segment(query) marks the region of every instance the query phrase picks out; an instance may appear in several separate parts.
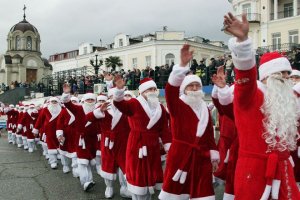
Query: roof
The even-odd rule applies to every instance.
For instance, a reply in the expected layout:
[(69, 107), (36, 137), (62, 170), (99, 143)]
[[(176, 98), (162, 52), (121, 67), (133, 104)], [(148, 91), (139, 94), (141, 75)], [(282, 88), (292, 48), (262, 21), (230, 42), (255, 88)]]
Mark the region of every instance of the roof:
[(27, 31), (31, 31), (35, 33), (38, 33), (38, 31), (34, 26), (24, 19), (24, 20), (18, 23), (12, 27), (10, 31), (13, 32), (18, 30), (23, 32), (23, 33)]

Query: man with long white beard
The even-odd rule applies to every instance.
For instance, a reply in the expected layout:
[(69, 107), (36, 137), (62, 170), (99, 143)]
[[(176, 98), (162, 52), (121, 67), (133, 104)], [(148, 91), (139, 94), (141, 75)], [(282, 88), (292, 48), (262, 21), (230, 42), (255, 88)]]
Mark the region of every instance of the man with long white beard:
[(126, 154), (126, 178), (128, 182), (128, 189), (132, 194), (132, 200), (149, 200), (154, 192), (154, 189), (160, 189), (163, 179), (162, 162), (161, 164), (159, 138), (161, 138), (165, 148), (166, 152), (168, 152), (171, 143), (171, 134), (168, 125), (165, 108), (159, 103), (157, 87), (155, 83), (152, 79), (148, 78), (143, 79), (140, 83), (139, 90), (140, 96), (133, 98), (128, 101), (124, 100), (125, 81), (120, 77), (115, 77), (115, 83), (117, 88), (114, 95), (114, 100), (113, 102), (115, 106), (119, 111), (128, 116), (131, 129), (128, 140)]
[(7, 107), (3, 109), (4, 114), (8, 115), (7, 116), (7, 125), (8, 141), (9, 143), (13, 143), (14, 139), (13, 138), (13, 133), (14, 133), (16, 132), (12, 130), (15, 130), (15, 116), (17, 111), (15, 111), (14, 106), (13, 104), (12, 104)]
[(168, 153), (163, 186), (159, 199), (167, 200), (172, 199), (176, 200), (199, 199), (214, 199), (214, 192), (212, 182), (212, 172), (216, 170), (219, 160), (219, 155), (214, 138), (212, 119), (207, 106), (203, 99), (204, 95), (200, 78), (195, 75), (186, 75), (189, 70), (188, 64), (192, 58), (193, 53), (189, 49), (189, 45), (184, 45), (181, 51), (181, 61), (180, 65), (175, 65), (169, 78), (166, 88), (166, 100), (172, 123), (171, 126), (173, 138), (171, 147)]
[(52, 169), (57, 169), (57, 157), (58, 151), (57, 151), (59, 144), (58, 146), (58, 141), (56, 137), (56, 130), (57, 120), (60, 113), (62, 109), (61, 105), (59, 103), (59, 99), (56, 97), (51, 97), (49, 100), (49, 105), (43, 109), (39, 116), (32, 132), (32, 133), (36, 135), (38, 134), (40, 129), (44, 126), (45, 139), (44, 139), (46, 143), (48, 148), (47, 150), (49, 158), (49, 163)]
[(95, 160), (97, 148), (97, 134), (99, 130), (98, 123), (96, 122), (90, 122), (86, 119), (86, 115), (94, 110), (96, 101), (96, 95), (91, 93), (84, 94), (81, 100), (84, 103), (81, 105), (77, 105), (72, 103), (70, 93), (71, 89), (69, 85), (65, 84), (63, 88), (64, 93), (62, 95), (62, 100), (66, 108), (70, 110), (74, 114), (75, 118), (75, 126), (76, 131), (80, 136), (79, 140), (77, 143), (77, 151), (76, 149), (77, 157), (78, 171), (81, 185), (82, 185), (84, 191), (89, 191), (95, 184), (93, 180), (92, 172), (90, 167), (96, 164)]
[(290, 159), (290, 151), (295, 150), (297, 141), (299, 137), (297, 129), (299, 114), (297, 111), (297, 101), (292, 89), (292, 82), (287, 79), (289, 74), (292, 70), (289, 61), (278, 52), (267, 53), (261, 57), (259, 69), (259, 79), (261, 83), (257, 84), (257, 69), (255, 65), (255, 54), (252, 48), (252, 41), (248, 38), (249, 26), (245, 13), (242, 16), (242, 22), (230, 13), (224, 17), (224, 23), (225, 31), (236, 37), (229, 40), (229, 48), (232, 52), (232, 56), (235, 69), (235, 75), (234, 100), (233, 100), (235, 120), (239, 139), (239, 152), (235, 176), (235, 199), (244, 200), (257, 199), (266, 200), (270, 198), (275, 199), (300, 199), (300, 195), (294, 177), (293, 168)]
[(24, 108), (21, 115), (19, 115), (17, 129), (17, 133), (21, 133), (21, 137), (24, 150), (28, 150), (27, 136), (26, 133), (26, 127), (23, 127), (22, 123), (23, 123), (25, 115), (26, 115), (28, 108), (29, 110), (29, 105), (27, 104), (23, 106), (25, 107)]

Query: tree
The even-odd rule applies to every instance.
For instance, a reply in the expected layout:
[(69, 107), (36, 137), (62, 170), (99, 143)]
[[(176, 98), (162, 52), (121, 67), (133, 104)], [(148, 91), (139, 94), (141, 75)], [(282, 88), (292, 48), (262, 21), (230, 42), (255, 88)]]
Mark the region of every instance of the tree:
[(113, 72), (114, 70), (115, 72), (116, 67), (118, 66), (118, 67), (122, 66), (122, 63), (120, 57), (116, 56), (109, 56), (109, 57), (105, 59), (105, 64), (107, 67), (111, 67)]

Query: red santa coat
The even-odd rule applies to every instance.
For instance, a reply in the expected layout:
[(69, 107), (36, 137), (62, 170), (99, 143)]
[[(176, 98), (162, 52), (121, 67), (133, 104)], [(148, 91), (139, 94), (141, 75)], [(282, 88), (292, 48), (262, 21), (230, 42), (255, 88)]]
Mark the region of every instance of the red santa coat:
[(98, 123), (96, 122), (89, 122), (86, 117), (86, 115), (81, 105), (75, 105), (70, 101), (64, 104), (66, 107), (68, 109), (74, 114), (75, 118), (75, 128), (76, 132), (80, 137), (78, 142), (77, 140), (77, 144), (76, 151), (78, 159), (78, 163), (83, 164), (87, 164), (96, 157), (97, 146), (98, 140), (97, 135), (99, 131)]
[(212, 120), (209, 114), (208, 108), (205, 105), (207, 121), (203, 120), (202, 123), (206, 126), (200, 136), (198, 133), (198, 123), (201, 123), (197, 116), (191, 107), (182, 101), (179, 97), (179, 87), (174, 87), (168, 83), (166, 86), (166, 99), (171, 119), (172, 137), (173, 135), (172, 145), (168, 153), (163, 188), (160, 197), (163, 199), (180, 199), (179, 197), (189, 198), (214, 199), (214, 192), (212, 184), (212, 172), (211, 155), (217, 155), (217, 147), (215, 143)]
[[(101, 162), (102, 160), (101, 167), (101, 171), (100, 173), (103, 178), (110, 180), (115, 180), (118, 167), (120, 167), (123, 173), (126, 173), (125, 169), (126, 157), (126, 150), (129, 133), (130, 129), (127, 116), (123, 114), (119, 111), (114, 111), (111, 109), (104, 113), (105, 117), (99, 119), (101, 126)], [(96, 120), (94, 112), (87, 114), (87, 120), (92, 121)]]
[[(288, 151), (282, 152), (274, 152), (266, 153), (268, 148), (266, 143), (262, 136), (265, 130), (263, 123), (264, 116), (260, 109), (264, 102), (264, 94), (263, 87), (258, 87), (256, 79), (257, 77), (257, 70), (255, 66), (255, 58), (249, 49), (249, 58), (241, 58), (234, 54), (232, 55), (236, 67), (235, 71), (236, 77), (236, 82), (234, 90), (234, 113), (239, 140), (239, 152), (235, 176), (235, 186), (234, 190), (236, 199), (243, 200), (247, 200), (260, 199), (264, 193), (269, 197), (270, 187), (265, 185), (272, 185), (272, 190), (276, 191), (279, 187), (279, 199), (300, 199), (300, 195), (294, 177), (293, 168), (289, 160), (290, 154)], [(248, 40), (233, 47), (235, 48), (234, 52), (243, 51), (250, 46)], [(246, 55), (245, 51), (243, 53), (242, 55)]]
[(70, 158), (72, 158), (76, 156), (76, 148), (78, 144), (79, 139), (79, 135), (75, 128), (75, 117), (73, 113), (72, 113), (67, 109), (63, 109), (59, 115), (57, 121), (56, 134), (57, 138), (58, 136), (62, 136), (66, 139), (65, 140), (62, 146), (60, 143), (59, 148), (60, 154), (64, 155)]
[(145, 107), (138, 98), (127, 101), (123, 100), (123, 96), (115, 94), (115, 99), (114, 104), (121, 112), (129, 117), (131, 129), (128, 140), (126, 154), (126, 178), (128, 182), (128, 190), (133, 193), (139, 195), (145, 195), (147, 192), (154, 193), (154, 187), (160, 187), (163, 180), (163, 176), (162, 165), (160, 155), (160, 151), (159, 136), (167, 149), (170, 146), (171, 138), (170, 130), (168, 129), (168, 125), (165, 108), (161, 105), (161, 114), (151, 118), (150, 120), (150, 115)]
[(7, 112), (5, 112), (7, 116), (7, 131), (11, 131), (11, 132), (15, 133), (17, 128), (17, 121), (18, 111), (17, 111), (14, 109), (11, 109), (7, 110)]
[(20, 131), (16, 134), (19, 135), (23, 137), (26, 137), (26, 135), (23, 129), (22, 123), (24, 114), (24, 111), (20, 111), (22, 112), (19, 112), (17, 123), (18, 124), (17, 127)]
[(26, 134), (27, 140), (28, 141), (32, 142), (33, 140), (34, 142), (35, 137), (33, 133), (32, 132), (32, 131), (37, 120), (38, 119), (33, 117), (27, 112), (25, 112), (22, 119), (21, 124), (23, 128), (24, 133)]
[(56, 127), (58, 116), (52, 116), (48, 108), (47, 107), (42, 110), (42, 111), (39, 115), (39, 116), (34, 127), (33, 133), (38, 133), (38, 129), (39, 131), (44, 125), (44, 131), (45, 135), (44, 140), (47, 144), (49, 154), (56, 154), (59, 146), (58, 141), (56, 137)]
[[(40, 144), (44, 145), (45, 143), (46, 145), (46, 137), (45, 133), (44, 129), (45, 131), (44, 126), (46, 125), (42, 125), (38, 131), (38, 135), (37, 136), (40, 140)], [(38, 110), (38, 115), (39, 117), (45, 108), (41, 108), (43, 109)]]

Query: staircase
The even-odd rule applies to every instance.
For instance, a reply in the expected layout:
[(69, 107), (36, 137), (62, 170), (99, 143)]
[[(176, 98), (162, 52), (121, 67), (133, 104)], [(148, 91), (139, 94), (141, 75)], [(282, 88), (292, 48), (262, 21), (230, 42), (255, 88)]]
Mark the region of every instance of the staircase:
[(22, 101), (26, 98), (25, 97), (30, 95), (30, 89), (28, 88), (16, 88), (7, 91), (0, 95), (0, 101), (6, 104), (13, 104), (15, 105), (20, 102), (18, 101)]

